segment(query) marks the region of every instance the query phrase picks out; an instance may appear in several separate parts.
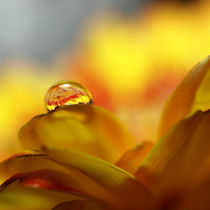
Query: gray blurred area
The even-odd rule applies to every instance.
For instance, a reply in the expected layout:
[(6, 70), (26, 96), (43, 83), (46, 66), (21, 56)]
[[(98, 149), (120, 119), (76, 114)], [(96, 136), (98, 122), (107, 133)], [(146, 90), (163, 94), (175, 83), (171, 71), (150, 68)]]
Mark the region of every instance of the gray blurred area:
[(95, 13), (100, 13), (100, 11), (117, 10), (127, 14), (131, 13), (145, 3), (147, 1), (139, 0), (0, 0), (0, 61), (15, 59), (28, 59), (40, 62), (48, 62), (62, 52), (62, 51), (71, 47), (80, 33), (87, 19)]

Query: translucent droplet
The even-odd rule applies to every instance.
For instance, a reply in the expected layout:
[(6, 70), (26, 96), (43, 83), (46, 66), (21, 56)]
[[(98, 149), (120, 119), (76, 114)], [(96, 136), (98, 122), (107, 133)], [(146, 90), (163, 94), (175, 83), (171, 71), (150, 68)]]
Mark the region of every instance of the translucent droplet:
[(84, 87), (78, 83), (69, 81), (65, 81), (57, 83), (50, 88), (47, 93), (45, 97), (45, 105), (47, 110), (50, 111), (54, 110), (57, 108), (56, 107), (68, 105), (79, 104), (90, 104), (94, 101), (92, 101), (92, 97), (89, 91)]

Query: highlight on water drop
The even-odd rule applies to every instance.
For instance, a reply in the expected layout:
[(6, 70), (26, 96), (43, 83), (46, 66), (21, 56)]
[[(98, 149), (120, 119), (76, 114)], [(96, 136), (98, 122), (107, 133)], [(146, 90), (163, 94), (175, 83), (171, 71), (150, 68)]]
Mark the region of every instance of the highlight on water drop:
[(76, 82), (68, 81), (63, 81), (55, 84), (51, 87), (49, 89), (46, 94), (45, 99), (45, 106), (48, 111), (50, 111), (54, 110), (58, 107), (61, 106), (79, 104), (91, 104), (93, 103), (92, 96), (88, 89)]

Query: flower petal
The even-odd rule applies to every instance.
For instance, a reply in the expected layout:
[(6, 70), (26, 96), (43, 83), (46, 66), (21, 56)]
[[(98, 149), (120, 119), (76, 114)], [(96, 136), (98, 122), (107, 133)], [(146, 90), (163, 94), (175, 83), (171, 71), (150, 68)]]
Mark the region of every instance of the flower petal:
[(129, 150), (125, 153), (123, 155), (120, 159), (115, 165), (116, 165), (121, 168), (129, 172), (130, 173), (134, 174), (140, 164), (141, 163), (152, 148), (153, 147), (153, 143), (148, 141), (145, 141), (143, 142), (135, 147), (135, 148)]
[(74, 209), (81, 210), (105, 210), (110, 209), (108, 210), (113, 210), (112, 207), (108, 206), (105, 204), (93, 201), (87, 200), (73, 200), (75, 201), (64, 202), (59, 204), (52, 209), (55, 210), (76, 210)]
[(29, 187), (42, 189), (46, 189), (50, 190), (63, 192), (83, 197), (90, 197), (87, 193), (80, 190), (78, 190), (78, 187), (77, 180), (74, 180), (69, 174), (61, 172), (57, 170), (51, 169), (41, 169), (43, 170), (38, 170), (30, 172), (20, 173), (14, 175), (7, 180), (0, 186), (2, 191), (2, 189), (3, 189), (9, 184), (17, 180), (19, 180), (21, 184), (22, 184)]
[(102, 187), (110, 192), (114, 199), (119, 201), (118, 205), (124, 206), (128, 206), (132, 209), (139, 209), (139, 206), (147, 208), (154, 205), (154, 198), (148, 190), (137, 180), (133, 176), (119, 168), (102, 160), (96, 158), (83, 153), (72, 150), (64, 150), (45, 148), (45, 153), (56, 162), (63, 165), (71, 170), (73, 169), (79, 171), (92, 179)]
[(210, 134), (209, 126), (210, 124), (210, 111), (203, 112), (200, 111), (180, 122), (163, 137), (152, 150), (151, 152), (143, 162), (136, 175), (142, 180), (154, 187), (158, 191), (163, 191), (167, 190), (180, 188), (181, 185), (183, 189), (186, 189), (193, 183), (200, 179), (208, 171), (210, 166), (209, 162), (210, 158), (210, 140), (209, 142)]
[[(108, 203), (111, 205), (119, 207), (122, 206), (129, 206), (134, 207), (139, 205), (142, 206), (154, 205), (154, 199), (150, 192), (146, 189), (144, 185), (142, 184), (131, 175), (117, 167), (107, 162), (89, 155), (69, 149), (68, 151), (62, 150), (45, 148), (46, 156), (28, 155), (17, 156), (9, 159), (0, 165), (0, 176), (6, 174), (7, 178), (20, 173), (27, 173), (36, 170), (48, 169), (59, 170), (59, 173), (65, 172), (65, 174), (68, 174), (70, 186), (80, 192), (84, 192), (88, 196)], [(48, 182), (46, 186), (50, 186)], [(7, 171), (8, 167), (10, 171)]]
[(208, 176), (207, 178), (203, 180), (200, 184), (189, 192), (189, 196), (182, 202), (182, 205), (177, 208), (177, 210), (180, 209), (201, 210), (205, 210), (210, 209), (210, 202), (209, 198), (210, 192), (210, 177)]
[[(17, 180), (24, 186), (25, 186), (38, 189), (46, 189), (51, 191), (55, 191), (59, 192), (68, 193), (72, 195), (79, 196), (78, 198), (86, 198), (92, 199), (92, 202), (99, 202), (94, 198), (87, 194), (87, 193), (77, 189), (78, 188), (77, 181), (77, 180), (72, 179), (69, 175), (59, 171), (50, 169), (41, 169), (43, 170), (38, 170), (30, 172), (17, 174), (2, 184), (0, 188), (0, 191), (6, 188), (8, 185)], [(71, 198), (72, 196), (69, 196), (68, 200), (70, 200)], [(72, 199), (74, 199), (78, 197), (73, 197)]]
[(210, 88), (210, 56), (196, 65), (186, 76), (171, 95), (165, 106), (162, 116), (160, 127), (160, 136), (161, 136), (181, 119), (197, 110), (202, 110), (204, 111), (210, 108), (210, 94), (209, 96)]
[(30, 171), (33, 170), (45, 168), (47, 165), (50, 169), (51, 166), (48, 160), (44, 158), (46, 155), (40, 153), (35, 151), (29, 150), (27, 150), (20, 153), (14, 155), (0, 163), (0, 184), (1, 184), (6, 180), (17, 173)]
[[(45, 169), (53, 171), (55, 170), (60, 173), (64, 173), (68, 175), (68, 180), (69, 184), (72, 183), (71, 187), (75, 189), (76, 191), (81, 192), (80, 196), (91, 197), (101, 200), (109, 201), (111, 203), (115, 201), (107, 190), (98, 185), (96, 182), (85, 175), (77, 171), (73, 170), (66, 169), (66, 167), (61, 165), (50, 159), (47, 155), (43, 155), (38, 153), (33, 153), (32, 151), (28, 151), (12, 157), (5, 161), (0, 164), (0, 171), (1, 183), (5, 184), (4, 183), (12, 177), (16, 176), (17, 174), (30, 173), (32, 170), (35, 174), (41, 170)], [(36, 183), (38, 185), (41, 187), (37, 181)], [(44, 183), (43, 179), (42, 181), (43, 185)], [(49, 185), (49, 183), (44, 182)]]
[(7, 210), (26, 210), (49, 209), (53, 208), (56, 204), (74, 199), (78, 199), (78, 197), (68, 194), (60, 192), (45, 190), (36, 188), (30, 188), (23, 185), (21, 185), (19, 181), (11, 180), (11, 183), (7, 183), (9, 184), (3, 189), (1, 189), (0, 194), (0, 209)]
[(123, 153), (129, 148), (134, 145), (134, 141), (131, 136), (121, 123), (109, 112), (93, 105), (74, 105), (70, 106), (61, 107), (52, 112), (35, 117), (20, 130), (19, 135), (21, 142), (26, 149), (39, 149), (43, 146), (51, 146), (59, 148), (74, 148), (88, 153), (111, 162), (116, 162)]

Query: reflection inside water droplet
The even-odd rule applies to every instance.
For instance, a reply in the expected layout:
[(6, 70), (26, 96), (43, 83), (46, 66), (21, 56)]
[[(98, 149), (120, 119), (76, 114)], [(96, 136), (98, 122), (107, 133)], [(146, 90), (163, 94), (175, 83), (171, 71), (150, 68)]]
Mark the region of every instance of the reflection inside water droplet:
[(70, 81), (65, 81), (57, 83), (50, 88), (47, 93), (45, 97), (45, 105), (47, 110), (50, 111), (54, 110), (57, 108), (56, 107), (68, 105), (79, 104), (90, 104), (94, 101), (92, 101), (92, 97), (88, 89), (87, 89), (78, 83)]

